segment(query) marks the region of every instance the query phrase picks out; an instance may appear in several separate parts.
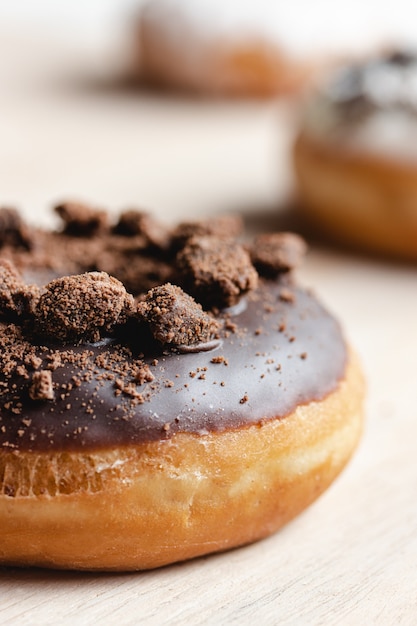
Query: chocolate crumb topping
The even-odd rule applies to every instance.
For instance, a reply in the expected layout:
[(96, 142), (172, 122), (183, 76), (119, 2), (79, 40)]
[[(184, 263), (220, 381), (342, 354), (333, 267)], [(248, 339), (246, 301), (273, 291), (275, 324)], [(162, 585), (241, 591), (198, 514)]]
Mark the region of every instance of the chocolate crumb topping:
[(197, 237), (209, 235), (224, 239), (234, 239), (243, 233), (243, 221), (241, 217), (237, 215), (220, 215), (206, 220), (181, 222), (174, 230), (172, 236), (174, 247), (178, 248), (183, 247), (188, 240), (193, 237)]
[(52, 379), (52, 375), (51, 371), (47, 370), (42, 370), (33, 373), (32, 378), (32, 383), (29, 389), (29, 395), (32, 400), (38, 401), (53, 400), (54, 398), (53, 384)]
[(139, 251), (133, 251), (124, 249), (115, 251), (105, 252), (98, 261), (98, 265), (102, 271), (106, 271), (110, 275), (117, 277), (124, 285), (126, 290), (136, 295), (146, 292), (157, 284), (162, 284), (169, 281), (172, 277), (173, 271), (173, 267), (162, 259), (158, 260)]
[(7, 245), (22, 247), (28, 250), (30, 250), (32, 246), (32, 241), (29, 232), (29, 230), (18, 211), (15, 208), (3, 207), (0, 210), (0, 247)]
[(121, 282), (104, 272), (93, 272), (80, 275), (68, 276), (54, 280), (45, 286), (45, 292), (40, 297), (36, 310), (37, 320), (42, 333), (65, 342), (98, 341), (102, 335), (111, 334), (115, 326), (124, 322), (134, 309), (134, 301), (132, 296), (126, 292), (125, 288)]
[(64, 233), (70, 235), (80, 237), (90, 237), (98, 234), (106, 230), (108, 226), (108, 217), (105, 211), (92, 208), (85, 204), (76, 202), (66, 202), (56, 206), (54, 210), (64, 222)]
[(135, 374), (134, 379), (137, 384), (142, 385), (148, 382), (152, 382), (155, 378), (155, 377), (151, 371), (150, 366), (145, 363), (142, 367), (138, 368), (137, 372)]
[(147, 212), (135, 209), (131, 209), (124, 212), (120, 215), (119, 220), (114, 229), (114, 232), (123, 236), (133, 237), (139, 235), (145, 239), (147, 245), (162, 249), (166, 249), (170, 242), (170, 231), (156, 220)]
[[(70, 227), (61, 232), (33, 229), (33, 247), (29, 250), (12, 238), (1, 248), (0, 279), (0, 446), (4, 451), (93, 450), (165, 439), (186, 432), (197, 435), (260, 424), (268, 420), (284, 418), (300, 404), (321, 399), (336, 388), (346, 368), (346, 347), (338, 324), (321, 306), (311, 293), (297, 287), (287, 268), (258, 276), (247, 251), (232, 238), (235, 226), (226, 220), (217, 237), (195, 225), (187, 232), (161, 228), (165, 235), (157, 235), (152, 222), (128, 211), (113, 227), (106, 219), (88, 227), (87, 211), (72, 208), (65, 216)], [(278, 267), (294, 267), (297, 262), (287, 260)], [(36, 288), (25, 282), (36, 282)]]
[(228, 362), (226, 358), (222, 355), (217, 355), (219, 356), (215, 356), (211, 359), (211, 363), (217, 364), (221, 364), (220, 363), (226, 366), (228, 365)]
[(202, 237), (192, 237), (177, 255), (177, 267), (186, 290), (193, 295), (202, 303), (209, 306), (231, 306), (237, 303), (240, 297), (257, 286), (258, 282), (258, 275), (251, 262), (249, 255), (241, 245), (233, 241), (224, 240), (213, 236), (206, 236)]
[(274, 233), (260, 235), (256, 237), (254, 242), (250, 249), (250, 253), (253, 264), (261, 275), (269, 277), (276, 277), (279, 273), (291, 271), (300, 265), (306, 252), (306, 243), (301, 237), (294, 233)]
[(5, 259), (0, 259), (0, 316), (4, 316), (9, 319), (13, 319), (17, 317), (27, 316), (33, 313), (36, 304), (39, 298), (39, 288), (34, 285), (25, 285), (21, 276), (13, 264), (9, 261)]
[(202, 309), (201, 305), (179, 287), (169, 283), (150, 290), (143, 301), (138, 303), (138, 314), (150, 324), (152, 335), (162, 344), (167, 344), (175, 346), (186, 346), (208, 342), (219, 328), (219, 323)]
[(281, 300), (285, 302), (294, 302), (295, 300), (295, 296), (294, 291), (286, 287), (283, 287), (280, 292), (279, 296), (280, 300)]

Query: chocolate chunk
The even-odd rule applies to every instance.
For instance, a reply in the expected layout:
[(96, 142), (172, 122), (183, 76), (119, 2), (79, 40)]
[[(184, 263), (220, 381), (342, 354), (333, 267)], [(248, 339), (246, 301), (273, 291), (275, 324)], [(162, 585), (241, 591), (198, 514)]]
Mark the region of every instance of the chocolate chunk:
[(47, 370), (39, 370), (41, 371), (34, 372), (32, 376), (32, 383), (29, 389), (29, 395), (32, 400), (39, 401), (52, 400), (54, 399), (54, 395), (51, 371)]
[(189, 221), (180, 223), (175, 229), (172, 236), (175, 248), (179, 249), (191, 238), (197, 236), (203, 236), (210, 235), (222, 238), (235, 238), (241, 234), (243, 230), (243, 221), (241, 217), (236, 215), (223, 215), (217, 216), (210, 219), (197, 221)]
[(84, 341), (98, 341), (101, 336), (111, 334), (116, 325), (124, 323), (134, 310), (134, 301), (132, 296), (127, 293), (122, 283), (104, 272), (92, 272), (84, 274), (64, 277), (50, 282), (47, 286), (38, 303), (36, 311), (40, 330), (45, 334), (65, 342), (70, 341), (77, 343)]
[(117, 278), (124, 284), (126, 289), (135, 295), (146, 292), (156, 285), (165, 283), (172, 279), (173, 267), (161, 259), (157, 259), (151, 256), (147, 256), (137, 252), (122, 250), (114, 250), (102, 255), (99, 261), (100, 269)]
[(115, 227), (114, 232), (121, 235), (128, 236), (135, 236), (140, 235), (144, 237), (149, 246), (163, 249), (167, 249), (170, 239), (170, 235), (169, 230), (152, 217), (148, 212), (132, 209), (122, 213)]
[(252, 264), (248, 253), (242, 246), (231, 240), (226, 240), (212, 236), (192, 237), (183, 249), (177, 254), (177, 265), (186, 290), (195, 296), (197, 300), (208, 306), (230, 306), (236, 303), (243, 294), (256, 287), (258, 283), (258, 275)]
[(150, 324), (151, 331), (155, 339), (161, 343), (175, 346), (192, 345), (209, 341), (217, 331), (219, 324), (211, 316), (204, 312), (201, 306), (178, 286), (167, 283), (149, 291), (144, 300), (138, 304), (138, 314)]
[(28, 250), (30, 250), (32, 246), (32, 242), (28, 228), (22, 219), (18, 211), (14, 208), (2, 207), (0, 210), (0, 246), (9, 245), (13, 247), (22, 247)]
[(260, 235), (256, 238), (250, 250), (251, 259), (256, 268), (261, 275), (271, 277), (275, 277), (282, 272), (287, 272), (299, 266), (306, 252), (306, 244), (303, 238), (293, 233), (274, 233)]
[(12, 320), (18, 317), (32, 315), (39, 297), (39, 287), (32, 285), (26, 285), (14, 265), (6, 259), (0, 259), (0, 314)]
[(68, 235), (80, 237), (91, 237), (103, 232), (108, 228), (108, 216), (105, 211), (96, 209), (82, 203), (74, 202), (67, 202), (59, 205), (54, 208), (55, 211), (64, 222), (64, 233)]

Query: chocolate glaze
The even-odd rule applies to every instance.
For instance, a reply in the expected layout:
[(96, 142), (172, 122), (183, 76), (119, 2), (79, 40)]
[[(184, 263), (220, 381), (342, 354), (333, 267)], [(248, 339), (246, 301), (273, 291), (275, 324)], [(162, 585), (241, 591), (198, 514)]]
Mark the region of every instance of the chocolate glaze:
[[(147, 349), (144, 358), (154, 377), (152, 381), (134, 385), (140, 397), (140, 403), (131, 394), (118, 390), (114, 380), (107, 380), (109, 372), (96, 364), (96, 356), (110, 357), (121, 353), (117, 339), (105, 339), (99, 343), (70, 348), (76, 354), (87, 353), (93, 376), (85, 377), (86, 368), (68, 364), (52, 371), (56, 400), (30, 401), (28, 394), (30, 381), (16, 374), (13, 380), (8, 379), (8, 389), (15, 381), (16, 387), (1, 397), (0, 429), (0, 444), (3, 448), (34, 451), (87, 450), (166, 439), (180, 432), (200, 434), (239, 428), (286, 416), (299, 405), (322, 399), (336, 389), (345, 372), (346, 362), (346, 348), (338, 323), (330, 316), (310, 293), (293, 287), (294, 298), (280, 298), (283, 282), (263, 280), (257, 290), (245, 297), (245, 306), (236, 307), (218, 343), (212, 349), (189, 353), (163, 352), (154, 344), (137, 346), (130, 359)], [(37, 346), (36, 351), (46, 368), (51, 350), (68, 350), (68, 346)], [(80, 385), (67, 392), (64, 387), (74, 377), (79, 380)], [(126, 346), (135, 343), (136, 338), (132, 335)], [(12, 411), (22, 403), (20, 413)]]

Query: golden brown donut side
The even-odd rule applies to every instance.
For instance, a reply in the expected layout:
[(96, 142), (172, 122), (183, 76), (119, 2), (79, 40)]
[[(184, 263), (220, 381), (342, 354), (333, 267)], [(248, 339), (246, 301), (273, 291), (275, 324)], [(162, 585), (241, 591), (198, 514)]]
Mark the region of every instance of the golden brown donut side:
[(340, 242), (355, 246), (360, 249), (413, 261), (417, 260), (417, 181), (415, 167), (410, 163), (356, 150), (349, 150), (339, 143), (332, 143), (314, 138), (308, 132), (302, 131), (296, 140), (293, 155), (301, 211), (315, 228), (324, 234)]
[(285, 418), (245, 428), (201, 435), (183, 433), (166, 440), (88, 453), (62, 452), (35, 453), (14, 451), (0, 452), (0, 523), (3, 531), (0, 552), (0, 563), (23, 566), (29, 565), (94, 570), (136, 570), (152, 568), (252, 542), (269, 535), (298, 514), (321, 494), (341, 471), (355, 449), (361, 432), (364, 385), (361, 368), (355, 355), (351, 354), (346, 374), (336, 390), (320, 401), (301, 406)]

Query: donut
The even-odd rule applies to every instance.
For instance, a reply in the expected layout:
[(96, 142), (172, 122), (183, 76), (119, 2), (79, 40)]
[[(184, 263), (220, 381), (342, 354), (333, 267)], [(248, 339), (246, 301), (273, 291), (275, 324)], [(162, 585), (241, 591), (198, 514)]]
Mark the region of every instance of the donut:
[(370, 32), (369, 24), (377, 23), (372, 14), (372, 8), (353, 3), (343, 6), (322, 0), (309, 9), (304, 2), (276, 3), (265, 0), (204, 0), (197, 3), (193, 0), (151, 0), (145, 3), (139, 15), (134, 56), (135, 62), (146, 82), (197, 93), (223, 96), (262, 97), (297, 93), (305, 87), (318, 72), (341, 59), (372, 50), (379, 40), (377, 33)]
[(0, 562), (4, 565), (107, 571), (124, 571), (150, 569), (247, 544), (271, 535), (318, 498), (342, 470), (354, 452), (362, 432), (364, 384), (361, 367), (337, 320), (321, 305), (312, 292), (297, 285), (295, 273), (306, 249), (303, 240), (295, 233), (269, 233), (250, 241), (242, 237), (240, 219), (228, 215), (166, 228), (140, 209), (126, 210), (114, 224), (103, 211), (71, 202), (56, 207), (63, 226), (54, 230), (28, 229), (15, 209), (0, 209), (0, 522), (2, 529)]
[(330, 239), (365, 252), (416, 262), (417, 257), (417, 153), (413, 138), (417, 130), (417, 102), (416, 98), (417, 56), (401, 50), (378, 56), (367, 62), (347, 66), (337, 72), (310, 96), (304, 107), (293, 153), (297, 192), (301, 213), (315, 230)]

